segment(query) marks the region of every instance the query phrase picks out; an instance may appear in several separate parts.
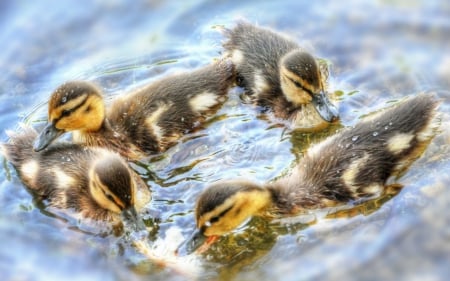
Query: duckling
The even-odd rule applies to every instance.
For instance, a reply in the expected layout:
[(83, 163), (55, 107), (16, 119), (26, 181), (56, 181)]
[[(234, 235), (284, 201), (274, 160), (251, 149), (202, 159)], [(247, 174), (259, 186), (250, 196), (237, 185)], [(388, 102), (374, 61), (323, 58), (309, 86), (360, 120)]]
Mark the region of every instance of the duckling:
[(150, 191), (139, 175), (129, 169), (127, 164), (119, 154), (100, 147), (84, 147), (77, 144), (60, 142), (41, 152), (34, 152), (33, 147), (33, 142), (37, 136), (37, 132), (30, 128), (24, 128), (23, 132), (19, 134), (10, 132), (10, 143), (2, 143), (2, 152), (6, 159), (15, 167), (21, 180), (37, 198), (47, 201), (49, 206), (61, 209), (71, 209), (76, 218), (88, 218), (97, 221), (105, 221), (116, 222), (122, 217), (125, 222), (138, 229), (142, 229), (143, 222), (138, 220), (136, 209), (141, 204), (150, 200)]
[(323, 128), (338, 117), (338, 110), (330, 101), (325, 90), (325, 82), (327, 78), (328, 68), (325, 63), (319, 62), (310, 54), (301, 49), (297, 43), (270, 30), (257, 27), (245, 22), (240, 22), (232, 29), (226, 29), (224, 33), (228, 40), (223, 45), (226, 56), (230, 57), (236, 67), (237, 77), (237, 84), (245, 89), (247, 93), (257, 105), (272, 111), (275, 116), (282, 119), (287, 119), (294, 127), (314, 130)]
[(307, 210), (342, 205), (356, 200), (361, 201), (381, 194), (385, 188), (387, 180), (394, 176), (398, 176), (420, 155), (437, 132), (440, 121), (436, 113), (437, 102), (432, 96), (421, 94), (386, 110), (380, 112), (361, 121), (354, 127), (345, 129), (312, 147), (289, 173), (273, 181), (262, 185), (246, 180), (231, 180), (219, 182), (211, 185), (199, 196), (196, 206), (196, 216), (197, 230), (189, 240), (179, 248), (179, 253), (191, 252), (203, 243), (206, 237), (212, 241), (218, 236), (226, 234), (240, 225), (250, 217), (257, 215), (269, 217), (298, 214)]
[(129, 160), (136, 160), (154, 153), (163, 152), (177, 141), (180, 137), (196, 128), (225, 101), (228, 89), (232, 86), (234, 73), (233, 66), (230, 61), (220, 61), (206, 66), (189, 73), (183, 73), (164, 78), (143, 88), (116, 99), (106, 111), (100, 89), (90, 82), (80, 81), (73, 81), (65, 83), (56, 89), (51, 96), (48, 107), (48, 124), (43, 130), (34, 144), (34, 150), (39, 151), (44, 149), (53, 141), (65, 132), (72, 131), (74, 142), (92, 146), (102, 146), (118, 152)]

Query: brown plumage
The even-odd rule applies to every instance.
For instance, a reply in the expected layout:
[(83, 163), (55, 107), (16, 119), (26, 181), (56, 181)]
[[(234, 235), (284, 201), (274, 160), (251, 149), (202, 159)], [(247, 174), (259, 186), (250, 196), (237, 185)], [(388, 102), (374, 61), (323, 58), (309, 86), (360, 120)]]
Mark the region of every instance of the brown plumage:
[(42, 150), (60, 135), (69, 131), (74, 131), (74, 141), (91, 146), (103, 146), (118, 152), (129, 159), (138, 159), (150, 154), (164, 151), (178, 141), (180, 137), (196, 128), (226, 100), (228, 90), (233, 85), (234, 73), (232, 64), (228, 61), (220, 61), (190, 72), (173, 75), (162, 79), (126, 95), (118, 97), (105, 112), (101, 91), (96, 86), (89, 82), (79, 81), (67, 82), (54, 91), (49, 101), (48, 116), (49, 124), (41, 133), (34, 146), (37, 151)]
[(133, 224), (137, 222), (135, 206), (138, 201), (138, 208), (143, 207), (141, 203), (150, 201), (150, 191), (141, 178), (133, 171), (129, 169), (127, 164), (120, 155), (103, 148), (95, 147), (90, 148), (75, 144), (59, 142), (40, 152), (35, 152), (32, 146), (37, 134), (32, 128), (25, 128), (21, 134), (10, 133), (10, 143), (2, 144), (2, 153), (16, 169), (20, 178), (33, 194), (41, 200), (45, 200), (49, 206), (61, 209), (70, 209), (73, 215), (100, 221), (117, 221), (123, 215), (132, 220)]
[(231, 58), (236, 67), (238, 85), (243, 87), (256, 104), (272, 111), (276, 117), (289, 120), (292, 125), (298, 128), (317, 129), (324, 127), (330, 122), (338, 118), (338, 112), (334, 105), (329, 101), (328, 95), (325, 91), (325, 83), (328, 76), (328, 66), (323, 62), (317, 61), (313, 56), (301, 49), (297, 43), (268, 29), (261, 28), (244, 22), (239, 22), (234, 28), (225, 30), (226, 41), (223, 45), (225, 49), (225, 55)]
[(351, 128), (347, 128), (310, 148), (306, 154), (289, 173), (271, 182), (261, 185), (245, 180), (232, 180), (216, 183), (207, 188), (199, 197), (196, 207), (196, 218), (198, 231), (185, 245), (192, 250), (197, 247), (205, 236), (210, 237), (225, 234), (244, 222), (249, 217), (255, 215), (265, 215), (276, 216), (297, 214), (307, 209), (314, 209), (344, 204), (357, 200), (365, 199), (382, 194), (387, 180), (394, 176), (399, 176), (424, 150), (436, 133), (440, 122), (436, 112), (437, 102), (432, 96), (421, 94), (392, 107), (367, 117)]

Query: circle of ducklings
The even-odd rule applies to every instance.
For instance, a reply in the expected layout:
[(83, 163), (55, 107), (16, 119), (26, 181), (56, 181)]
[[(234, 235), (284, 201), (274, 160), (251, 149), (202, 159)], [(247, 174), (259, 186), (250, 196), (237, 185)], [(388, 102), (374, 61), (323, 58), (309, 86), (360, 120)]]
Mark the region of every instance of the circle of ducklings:
[[(234, 28), (225, 30), (224, 56), (219, 60), (196, 70), (166, 77), (125, 95), (116, 98), (109, 107), (105, 107), (101, 91), (95, 84), (83, 81), (66, 82), (54, 91), (48, 104), (48, 124), (38, 135), (33, 129), (25, 128), (21, 134), (10, 133), (10, 142), (2, 145), (3, 154), (16, 169), (21, 180), (31, 191), (54, 207), (73, 210), (82, 217), (97, 220), (113, 221), (121, 218), (128, 221), (138, 230), (143, 228), (136, 211), (136, 193), (150, 201), (150, 192), (144, 181), (125, 163), (156, 153), (163, 152), (175, 144), (185, 134), (195, 130), (225, 102), (229, 90), (236, 85), (242, 87), (253, 103), (274, 116), (285, 120), (295, 128), (321, 128), (338, 119), (338, 110), (330, 100), (325, 88), (327, 76), (326, 65), (300, 48), (297, 43), (273, 31), (240, 21)], [(268, 217), (299, 214), (306, 210), (334, 206), (382, 194), (388, 178), (400, 174), (420, 155), (437, 132), (439, 121), (436, 110), (438, 103), (431, 95), (421, 94), (360, 121), (355, 127), (345, 129), (310, 148), (306, 154), (287, 175), (262, 185), (243, 179), (224, 180), (207, 187), (198, 198), (195, 209), (196, 231), (176, 250), (182, 255), (194, 252), (198, 248), (235, 229), (250, 217), (258, 215)], [(73, 143), (53, 142), (65, 132), (73, 132)]]

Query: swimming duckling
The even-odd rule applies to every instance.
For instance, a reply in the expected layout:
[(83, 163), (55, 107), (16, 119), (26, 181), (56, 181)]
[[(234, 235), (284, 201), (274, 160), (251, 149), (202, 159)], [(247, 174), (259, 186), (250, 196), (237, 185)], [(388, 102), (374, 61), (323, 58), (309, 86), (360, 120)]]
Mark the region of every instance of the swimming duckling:
[(82, 81), (74, 81), (65, 83), (55, 90), (51, 96), (48, 107), (48, 124), (41, 133), (35, 143), (34, 150), (40, 151), (47, 147), (51, 142), (66, 132), (73, 131), (74, 142), (92, 146), (102, 146), (118, 152), (124, 157), (135, 160), (150, 154), (164, 151), (176, 142), (181, 136), (197, 127), (225, 101), (228, 89), (232, 86), (234, 73), (232, 64), (228, 61), (221, 61), (206, 66), (192, 72), (179, 74), (164, 78), (132, 93), (117, 98), (105, 113), (105, 107), (100, 89), (91, 83)]
[(260, 28), (244, 22), (240, 22), (233, 29), (225, 30), (225, 34), (228, 39), (223, 45), (225, 49), (225, 55), (230, 57), (236, 67), (238, 85), (244, 88), (249, 96), (253, 98), (256, 104), (272, 111), (277, 118), (288, 119), (293, 126), (298, 128), (321, 129), (330, 122), (338, 118), (338, 109), (330, 102), (325, 89), (326, 78), (321, 69), (327, 72), (328, 68), (325, 63), (320, 63), (310, 54), (301, 49), (297, 43), (267, 29)]
[(33, 149), (33, 142), (37, 136), (37, 132), (30, 128), (25, 128), (22, 134), (10, 133), (10, 143), (2, 144), (2, 151), (7, 160), (15, 167), (22, 182), (39, 198), (47, 201), (49, 206), (61, 209), (70, 209), (74, 211), (76, 217), (88, 218), (99, 221), (117, 221), (121, 214), (125, 222), (131, 223), (133, 227), (142, 228), (143, 222), (138, 220), (135, 205), (140, 209), (139, 203), (145, 203), (150, 200), (150, 191), (139, 175), (129, 169), (127, 164), (120, 155), (103, 148), (95, 147), (90, 148), (70, 143), (58, 143), (43, 151), (37, 153)]
[(263, 185), (244, 180), (230, 180), (213, 184), (199, 196), (196, 206), (196, 219), (198, 231), (180, 248), (180, 252), (191, 252), (204, 242), (205, 237), (213, 239), (234, 229), (250, 217), (256, 215), (278, 216), (298, 214), (305, 210), (329, 207), (379, 195), (383, 192), (387, 181), (391, 176), (399, 176), (424, 150), (436, 133), (440, 122), (436, 112), (437, 103), (433, 97), (422, 94), (363, 120), (354, 127), (346, 129), (318, 144), (313, 146), (293, 169), (291, 173)]

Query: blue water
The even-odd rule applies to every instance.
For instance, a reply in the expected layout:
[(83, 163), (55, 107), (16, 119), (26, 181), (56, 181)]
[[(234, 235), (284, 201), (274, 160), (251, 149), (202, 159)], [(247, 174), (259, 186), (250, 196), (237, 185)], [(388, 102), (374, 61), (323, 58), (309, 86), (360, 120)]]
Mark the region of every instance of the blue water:
[[(1, 141), (8, 141), (4, 130), (17, 130), (20, 122), (41, 126), (45, 122), (47, 100), (52, 90), (65, 81), (75, 79), (92, 80), (101, 85), (109, 98), (173, 72), (193, 69), (220, 57), (222, 36), (215, 26), (232, 26), (239, 18), (281, 31), (296, 39), (302, 46), (331, 62), (330, 90), (342, 93), (339, 104), (343, 126), (351, 126), (366, 114), (404, 97), (424, 91), (433, 92), (442, 99), (442, 132), (433, 141), (423, 155), (398, 181), (405, 186), (399, 194), (375, 208), (368, 205), (366, 215), (335, 219), (323, 219), (308, 227), (297, 222), (270, 222), (256, 218), (246, 227), (222, 239), (207, 252), (194, 258), (198, 279), (277, 280), (355, 279), (360, 280), (444, 280), (450, 276), (450, 214), (450, 176), (450, 132), (448, 128), (450, 105), (450, 3), (446, 1), (304, 1), (171, 1), (1, 1), (0, 6), (0, 65)], [(314, 142), (334, 133), (335, 128), (317, 135), (290, 132), (270, 124), (248, 105), (243, 105), (236, 90), (206, 130), (187, 136), (181, 143), (159, 157), (135, 166), (152, 187), (153, 198), (144, 217), (152, 228), (150, 244), (168, 238), (175, 228), (186, 237), (194, 227), (192, 210), (198, 193), (210, 182), (231, 177), (246, 177), (259, 181), (269, 180), (279, 175)], [(95, 231), (43, 207), (23, 187), (13, 169), (6, 162), (0, 174), (0, 272), (3, 280), (184, 280), (194, 278), (169, 266), (158, 266), (119, 236)]]

